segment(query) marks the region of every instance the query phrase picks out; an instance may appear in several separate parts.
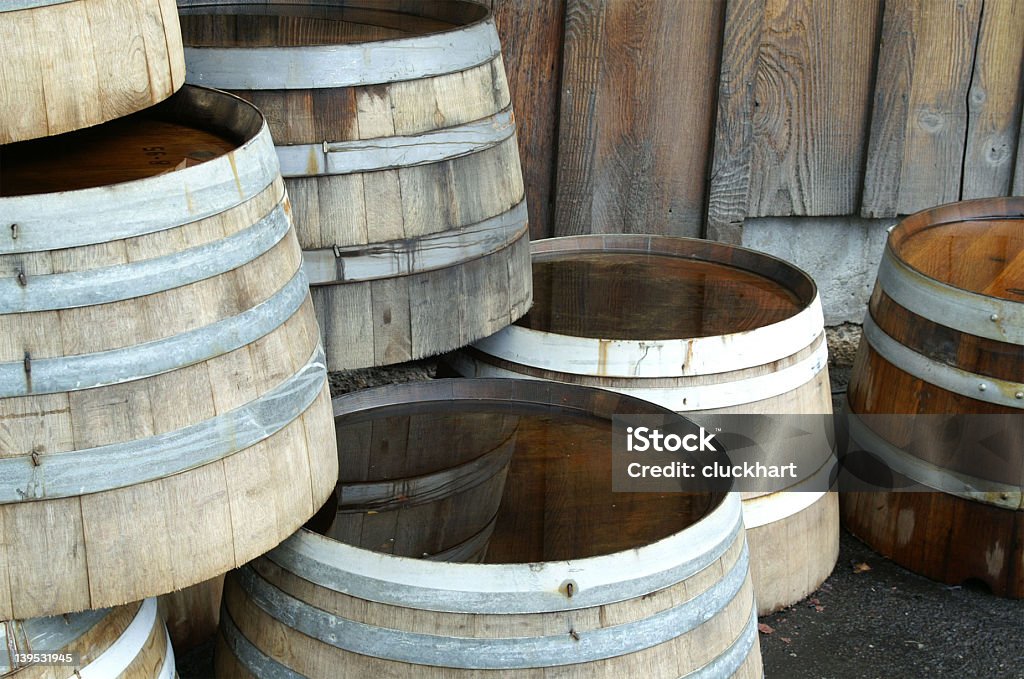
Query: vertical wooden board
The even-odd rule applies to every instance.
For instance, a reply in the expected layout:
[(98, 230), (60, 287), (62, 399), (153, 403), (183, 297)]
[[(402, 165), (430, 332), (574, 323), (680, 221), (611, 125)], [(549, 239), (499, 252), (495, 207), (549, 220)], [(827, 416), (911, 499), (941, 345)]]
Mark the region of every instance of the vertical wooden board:
[(495, 332), (510, 323), (510, 309), (508, 269), (506, 263), (510, 253), (506, 250), (501, 250), (495, 253), (462, 264), (463, 287), (471, 298), (462, 306), (464, 335), (460, 339), (464, 345)]
[[(101, 118), (98, 98), (91, 95), (101, 87), (93, 53), (86, 4), (77, 2), (60, 4), (34, 10), (36, 39), (39, 44), (54, 46), (53, 56), (42, 71), (44, 95), (47, 103), (46, 116), (50, 133), (54, 134), (83, 127)], [(54, 93), (72, 88), (88, 94), (72, 99), (66, 96), (46, 96), (47, 92)]]
[(174, 475), (161, 480), (162, 492), (167, 499), (164, 510), (167, 532), (165, 539), (172, 557), (170, 565), (175, 590), (194, 584), (198, 574), (203, 577), (226, 572), (234, 566), (234, 540), (223, 463), (216, 462), (185, 473)]
[(4, 519), (3, 511), (0, 509), (0, 620), (9, 620), (14, 617), (12, 607), (12, 596), (8, 566), (8, 545), (11, 541), (7, 536)]
[[(293, 222), (296, 236), (301, 247), (307, 249), (329, 247), (334, 244), (322, 238), (321, 225), (321, 215), (319, 189), (321, 178), (315, 177), (294, 177), (285, 180), (286, 188), (293, 217)], [(338, 207), (344, 208), (344, 204)]]
[[(3, 52), (9, 56), (0, 59), (0, 81), (5, 85), (0, 90), (0, 144), (6, 144), (17, 138), (23, 138), (36, 128), (35, 122), (46, 119), (46, 104), (42, 81), (34, 77), (39, 68), (40, 57), (37, 53), (37, 42), (33, 12), (9, 12), (0, 23), (0, 44)], [(13, 58), (13, 53), (17, 54), (19, 58)]]
[(365, 213), (367, 240), (370, 244), (405, 238), (407, 219), (406, 215), (407, 203), (412, 203), (418, 196), (408, 196), (401, 182), (401, 174), (418, 168), (404, 168), (400, 170), (388, 170), (362, 174), (363, 190), (363, 202)]
[[(393, 171), (400, 179), (400, 204), (404, 229), (399, 238), (414, 238), (428, 234), (441, 232), (463, 224), (460, 220), (460, 202), (463, 192), (470, 193), (470, 188), (458, 186), (452, 171), (453, 160), (403, 168)], [(378, 241), (371, 226), (371, 239)], [(370, 197), (368, 192), (367, 201), (369, 207)]]
[(10, 314), (0, 315), (0, 362), (24, 361), (27, 353), (30, 359), (49, 357), (59, 357), (65, 354), (59, 329), (59, 312), (50, 311), (27, 314)]
[(460, 308), (467, 303), (461, 283), (461, 276), (457, 267), (409, 276), (410, 315), (413, 356), (417, 358), (441, 353), (460, 346)]
[(89, 571), (89, 590), (93, 601), (107, 603), (136, 601), (157, 592), (174, 591), (173, 561), (178, 556), (171, 551), (168, 539), (167, 508), (170, 501), (162, 480), (153, 481), (81, 497), (83, 522)]
[(231, 531), (235, 541), (235, 566), (240, 566), (260, 554), (256, 545), (274, 545), (279, 521), (278, 497), (281, 491), (273, 489), (272, 460), (274, 453), (268, 442), (261, 442), (225, 459), (223, 467), (226, 481), (232, 526)]
[(326, 355), (328, 370), (335, 371), (370, 366), (374, 361), (373, 330), (372, 323), (368, 322), (373, 316), (371, 293), (369, 284), (364, 282), (312, 287), (311, 292)]
[(216, 414), (221, 415), (255, 399), (260, 396), (253, 367), (250, 346), (247, 345), (236, 350), (216, 357), (205, 362), (209, 377), (213, 402)]
[(1024, 111), (1022, 111), (1018, 135), (1016, 161), (1014, 173), (1014, 180), (1011, 195), (1024, 195)]
[[(102, 2), (91, 4), (90, 19), (97, 28), (92, 34), (96, 46), (91, 55), (95, 62), (99, 86), (98, 91), (103, 119), (113, 119), (123, 112), (143, 109), (154, 100), (151, 94), (151, 78), (156, 77), (165, 81), (152, 83), (155, 92), (163, 92), (165, 97), (171, 93), (166, 73), (160, 74), (158, 64), (165, 63), (163, 59), (150, 59), (147, 42), (159, 42), (160, 51), (166, 53), (166, 44), (161, 23), (154, 25), (150, 21), (152, 14), (139, 3), (115, 3)], [(152, 67), (156, 72), (150, 73)]]
[(981, 11), (981, 0), (910, 0), (900, 3), (886, 3), (875, 91), (875, 100), (865, 177), (862, 216), (887, 218), (959, 199), (967, 129), (967, 101)]
[(373, 330), (374, 362), (378, 365), (393, 364), (411, 360), (411, 332), (409, 308), (409, 285), (407, 275), (393, 278), (376, 280), (369, 283), (373, 310)]
[(518, 319), (526, 313), (533, 304), (533, 286), (531, 257), (528, 237), (524, 236), (506, 250), (509, 298), (509, 323)]
[[(380, 184), (380, 178), (370, 180), (370, 190), (383, 190), (382, 194), (367, 193), (366, 181), (369, 175), (352, 174), (323, 176), (315, 179), (318, 189), (320, 232), (322, 247), (363, 245), (371, 242), (371, 224), (375, 229), (379, 223), (395, 222), (398, 218), (391, 216), (398, 210), (397, 202), (401, 197), (394, 192), (393, 182)], [(376, 201), (389, 201), (390, 212), (368, 210), (369, 205), (377, 208)], [(381, 229), (385, 233), (398, 232), (400, 227), (392, 225)]]
[(159, 9), (163, 23), (166, 53), (168, 55), (171, 91), (177, 91), (185, 81), (185, 68), (183, 46), (176, 0), (155, 0), (159, 5)]
[(620, 2), (569, 0), (567, 8), (555, 234), (623, 232), (699, 235), (704, 205), (704, 184), (709, 153), (723, 6), (721, 2), (662, 3), (633, 0)]
[(302, 418), (305, 432), (312, 498), (317, 507), (329, 498), (335, 489), (339, 474), (339, 457), (329, 387), (325, 384), (319, 397), (305, 413)]
[(28, 455), (34, 452), (42, 454), (64, 452), (74, 449), (68, 393), (53, 394), (0, 399), (0, 458)]
[[(562, 70), (562, 47), (566, 0), (495, 0), (493, 6), (498, 32), (501, 40), (508, 85), (516, 115), (518, 141), (527, 193), (531, 237), (537, 239), (553, 236), (554, 183), (560, 86)], [(495, 62), (495, 67), (502, 66), (501, 62)]]
[(322, 88), (312, 90), (312, 107), (315, 115), (314, 124), (314, 139), (331, 142), (353, 140), (358, 138), (358, 126), (356, 100), (356, 93), (354, 88)]
[(881, 9), (879, 0), (851, 0), (847, 2), (820, 3), (803, 0), (767, 0), (755, 88), (748, 216), (839, 215), (855, 212), (859, 198), (865, 141), (867, 137), (873, 68), (873, 48), (877, 41), (877, 18)]
[(43, 609), (54, 610), (58, 608), (81, 610), (91, 608), (82, 512), (78, 497), (53, 500), (0, 505), (0, 512), (7, 548), (7, 566), (11, 593), (12, 617), (17, 618), (27, 617), (26, 613)]
[(70, 392), (69, 401), (72, 415), (75, 449), (83, 449), (152, 436), (154, 431), (151, 401), (145, 387), (130, 383)]
[(969, 95), (967, 135), (961, 199), (1007, 195), (1010, 191), (1013, 175), (1013, 168), (1024, 87), (1022, 72), (1024, 68), (1024, 5), (1016, 0), (985, 0)]
[(706, 220), (706, 235), (709, 239), (740, 245), (742, 224), (747, 215), (752, 151), (754, 100), (754, 89), (764, 17), (765, 0), (729, 0), (726, 5), (713, 153)]

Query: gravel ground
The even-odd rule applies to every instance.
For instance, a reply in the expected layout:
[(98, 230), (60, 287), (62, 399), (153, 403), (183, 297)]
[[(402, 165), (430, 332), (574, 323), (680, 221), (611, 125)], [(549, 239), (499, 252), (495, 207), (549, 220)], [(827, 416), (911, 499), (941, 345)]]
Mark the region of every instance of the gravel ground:
[[(761, 619), (761, 646), (767, 679), (982, 679), (1024, 679), (1024, 602), (997, 598), (980, 589), (944, 586), (909, 572), (871, 551), (868, 547), (843, 530), (837, 567), (819, 590), (800, 603)], [(430, 378), (438, 372), (437, 362), (428, 360), (384, 369), (331, 374), (331, 383), (335, 393), (392, 382)], [(181, 679), (212, 679), (212, 643), (179, 657), (178, 667)], [(845, 360), (829, 366), (837, 411), (849, 377), (849, 366)]]

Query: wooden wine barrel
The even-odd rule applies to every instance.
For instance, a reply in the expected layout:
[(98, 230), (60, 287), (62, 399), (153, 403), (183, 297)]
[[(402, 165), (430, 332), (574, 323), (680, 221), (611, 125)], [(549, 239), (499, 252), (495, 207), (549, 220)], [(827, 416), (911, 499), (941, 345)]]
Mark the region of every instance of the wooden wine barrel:
[(0, 154), (0, 480), (0, 617), (23, 618), (104, 607), (183, 588), (232, 569), (273, 547), (310, 517), (334, 488), (337, 461), (323, 353), (269, 131), (254, 107), (230, 95), (200, 88), (185, 88), (166, 102), (144, 112), (85, 131), (9, 145)]
[[(465, 377), (528, 377), (604, 388), (644, 399), (694, 417), (711, 413), (832, 414), (822, 311), (815, 284), (808, 275), (788, 263), (754, 251), (704, 240), (640, 235), (595, 235), (547, 239), (532, 243), (535, 305), (528, 314), (511, 326), (448, 358), (448, 362)], [(820, 489), (744, 496), (744, 510), (759, 614), (763, 615), (796, 602), (817, 588), (831, 572), (838, 556), (838, 501), (835, 493), (821, 492), (821, 484), (811, 483)], [(827, 475), (831, 452), (823, 448), (820, 474)]]
[[(110, 609), (88, 611), (69, 615), (0, 622), (0, 678), (43, 679), (70, 676), (82, 679), (176, 679), (175, 659), (165, 627), (157, 612), (156, 599), (147, 600)], [(33, 658), (32, 654), (43, 654), (49, 658)]]
[(88, 127), (139, 111), (166, 99), (184, 84), (185, 68), (175, 0), (7, 0), (0, 4), (0, 132), (0, 144), (59, 134)]
[(385, 387), (341, 397), (348, 418), (363, 410), (368, 415), (409, 417), (411, 427), (424, 420), (458, 417), (468, 412), (518, 418), (515, 451), (491, 542), (483, 564), (411, 559), (355, 547), (303, 528), (269, 554), (228, 575), (215, 664), (218, 677), (449, 677), (565, 675), (595, 677), (760, 677), (762, 672), (739, 496), (735, 493), (612, 493), (611, 415), (660, 415), (696, 428), (671, 412), (639, 400), (598, 390), (522, 380), (438, 380)]
[(388, 417), (359, 417), (358, 412), (367, 408), (366, 398), (357, 399), (355, 415), (350, 409), (353, 398), (335, 399), (335, 416), (339, 456), (339, 483), (334, 496), (313, 521), (324, 521), (317, 531), (333, 539), (369, 549), (407, 557), (452, 561), (480, 561), (484, 556), (494, 526), (516, 440), (517, 418), (467, 412), (447, 417), (411, 421), (408, 415)]
[[(934, 208), (907, 217), (891, 230), (882, 258), (848, 392), (849, 434), (859, 449), (869, 451), (902, 477), (944, 492), (846, 493), (842, 499), (842, 517), (849, 530), (881, 553), (914, 572), (954, 585), (973, 579), (987, 584), (997, 595), (1024, 598), (1024, 455), (1019, 444), (1024, 438), (1024, 197), (967, 200)], [(979, 416), (973, 423), (995, 422), (1000, 435), (986, 435), (984, 445), (970, 445), (971, 418), (963, 418), (954, 437), (936, 438), (936, 422), (952, 413)], [(887, 417), (883, 414), (912, 415), (917, 417)]]
[(497, 33), (489, 10), (466, 0), (287, 0), (238, 5), (212, 0), (180, 0), (189, 81), (228, 90), (253, 102), (267, 115), (295, 211), (297, 229), (331, 371), (402, 362), (447, 351), (493, 333), (524, 314), (531, 301), (526, 207), (513, 117)]

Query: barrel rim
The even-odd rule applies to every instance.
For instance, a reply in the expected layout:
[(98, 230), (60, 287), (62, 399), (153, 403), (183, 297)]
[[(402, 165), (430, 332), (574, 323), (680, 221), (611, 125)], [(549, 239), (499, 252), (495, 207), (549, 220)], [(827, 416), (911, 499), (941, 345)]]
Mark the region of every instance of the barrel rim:
[[(85, 246), (125, 239), (176, 228), (226, 211), (251, 200), (280, 177), (278, 161), (266, 120), (255, 106), (235, 95), (206, 87), (187, 85), (167, 99), (144, 111), (157, 116), (177, 115), (194, 124), (205, 124), (235, 139), (237, 146), (230, 151), (195, 166), (132, 180), (73, 190), (0, 197), (0, 207), (6, 221), (19, 227), (0, 234), (0, 255), (25, 253)], [(31, 144), (35, 140), (27, 140), (18, 144)]]
[[(187, 34), (182, 34), (187, 65), (186, 82), (204, 84), (231, 90), (310, 89), (365, 86), (425, 78), (467, 70), (502, 57), (492, 9), (468, 0), (446, 0), (447, 6), (455, 5), (471, 14), (471, 20), (451, 28), (413, 36), (321, 45), (252, 47), (224, 46), (190, 46)], [(199, 10), (234, 5), (245, 7), (248, 3), (229, 0), (179, 0), (179, 14), (186, 16), (202, 14)], [(265, 5), (326, 6), (349, 6), (346, 0), (312, 0), (308, 3), (297, 0), (275, 0)], [(354, 0), (361, 5), (386, 7), (388, 3), (369, 0)], [(462, 34), (458, 42), (460, 49), (453, 50), (455, 34)], [(422, 0), (421, 7), (431, 9), (430, 0)], [(370, 56), (375, 53), (372, 66)]]
[[(729, 265), (768, 278), (796, 294), (803, 306), (798, 312), (782, 320), (747, 331), (712, 336), (672, 339), (615, 339), (580, 337), (527, 328), (515, 324), (472, 344), (474, 348), (510, 362), (558, 372), (609, 377), (681, 377), (728, 372), (771, 363), (791, 356), (810, 345), (823, 333), (824, 317), (816, 284), (811, 276), (791, 263), (776, 257), (750, 249), (701, 239), (667, 236), (624, 234), (605, 234), (561, 237), (530, 242), (533, 261), (540, 256), (579, 252), (633, 252), (679, 257)], [(759, 263), (773, 265), (776, 277), (758, 267)], [(726, 253), (739, 254), (739, 262), (727, 261)]]
[[(662, 589), (705, 568), (719, 558), (742, 534), (740, 498), (737, 492), (728, 492), (702, 517), (682, 530), (651, 543), (608, 554), (569, 560), (505, 564), (474, 564), (431, 562), (376, 552), (348, 545), (302, 528), (265, 557), (284, 569), (312, 583), (378, 602), (445, 612), (492, 613), (527, 613), (572, 610), (613, 603)], [(588, 414), (609, 418), (625, 404), (627, 412), (662, 415), (685, 420), (681, 415), (644, 401), (603, 390), (551, 382), (509, 379), (443, 379), (375, 387), (337, 397), (332, 401), (334, 412), (359, 412), (395, 403), (395, 393), (411, 400), (463, 400), (479, 403), (486, 399), (559, 405), (573, 410), (573, 399), (587, 399)], [(572, 597), (566, 595), (566, 583), (573, 583)]]

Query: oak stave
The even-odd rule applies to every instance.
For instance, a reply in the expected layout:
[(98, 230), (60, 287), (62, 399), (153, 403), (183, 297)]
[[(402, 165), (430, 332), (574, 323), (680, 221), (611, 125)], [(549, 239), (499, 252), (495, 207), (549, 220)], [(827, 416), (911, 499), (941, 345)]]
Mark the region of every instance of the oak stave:
[[(841, 499), (842, 520), (849, 530), (879, 552), (912, 571), (955, 586), (970, 580), (984, 582), (995, 595), (1024, 599), (1024, 480), (1020, 450), (1005, 446), (1024, 435), (1024, 272), (1024, 198), (1011, 197), (963, 201), (925, 210), (905, 218), (891, 230), (865, 320), (865, 329), (847, 392), (850, 439), (897, 470), (904, 463), (907, 479), (943, 492), (845, 493)], [(915, 429), (912, 418), (883, 418), (887, 415), (920, 415), (926, 430), (942, 415), (971, 414), (1003, 419), (1008, 437), (988, 453), (943, 442), (928, 445), (930, 431)]]
[(184, 82), (185, 68), (179, 24), (174, 0), (142, 0), (128, 3), (117, 0), (13, 0), (0, 9), (0, 79), (5, 83), (0, 93), (0, 144), (59, 134), (103, 123), (159, 103), (179, 89)]
[(510, 100), (494, 20), (485, 8), (461, 0), (382, 2), (320, 0), (310, 3), (276, 2), (241, 5), (213, 0), (179, 0), (190, 81), (227, 89), (253, 102), (267, 115), (295, 211), (297, 228), (331, 371), (403, 362), (445, 352), (495, 332), (526, 313), (531, 298), (525, 197)]
[[(55, 140), (70, 150), (83, 133), (97, 145), (90, 166), (58, 165), (42, 180), (20, 181), (18, 174), (50, 159), (34, 153), (36, 141), (5, 146), (0, 219), (16, 225), (0, 241), (0, 284), (5, 293), (0, 300), (0, 617), (25, 618), (105, 607), (178, 590), (224, 573), (273, 547), (311, 516), (333, 487), (337, 462), (325, 370), (311, 302), (269, 133), (256, 109), (230, 95), (190, 86), (152, 110)], [(175, 126), (157, 166), (138, 148), (167, 125)], [(128, 168), (135, 179), (106, 186), (102, 175), (109, 163), (114, 174)], [(86, 181), (91, 185), (59, 193), (53, 183)], [(197, 148), (198, 162), (177, 147)]]
[[(785, 262), (750, 250), (702, 240), (654, 236), (609, 234), (548, 239), (532, 243), (535, 307), (523, 320), (446, 358), (460, 374), (470, 377), (526, 377), (609, 389), (641, 398), (698, 419), (703, 414), (832, 414), (822, 313), (815, 285), (806, 274)], [(707, 333), (683, 339), (667, 330), (655, 338), (632, 336), (616, 315), (596, 315), (573, 328), (573, 316), (589, 308), (582, 296), (587, 274), (553, 267), (550, 274), (538, 271), (539, 263), (585, 257), (599, 262), (608, 253), (630, 256), (648, 253), (723, 266), (764, 277), (792, 295), (797, 307), (785, 317), (739, 319), (748, 325), (727, 331), (728, 319), (716, 318), (714, 309), (707, 311)], [(761, 616), (801, 600), (816, 589), (831, 572), (837, 560), (839, 544), (838, 500), (834, 492), (791, 491), (765, 495), (744, 494), (744, 513), (751, 551), (751, 571)], [(677, 295), (603, 280), (594, 283), (604, 287), (586, 294), (615, 301), (624, 310), (639, 305), (660, 305), (650, 314), (655, 323), (673, 313)], [(704, 290), (710, 300), (729, 291), (730, 281), (723, 280), (716, 293), (713, 272)], [(778, 536), (788, 538), (786, 551), (776, 549)], [(530, 321), (536, 313), (548, 314), (546, 320)], [(566, 326), (545, 331), (546, 323)], [(538, 281), (536, 277), (551, 275), (552, 281)]]

